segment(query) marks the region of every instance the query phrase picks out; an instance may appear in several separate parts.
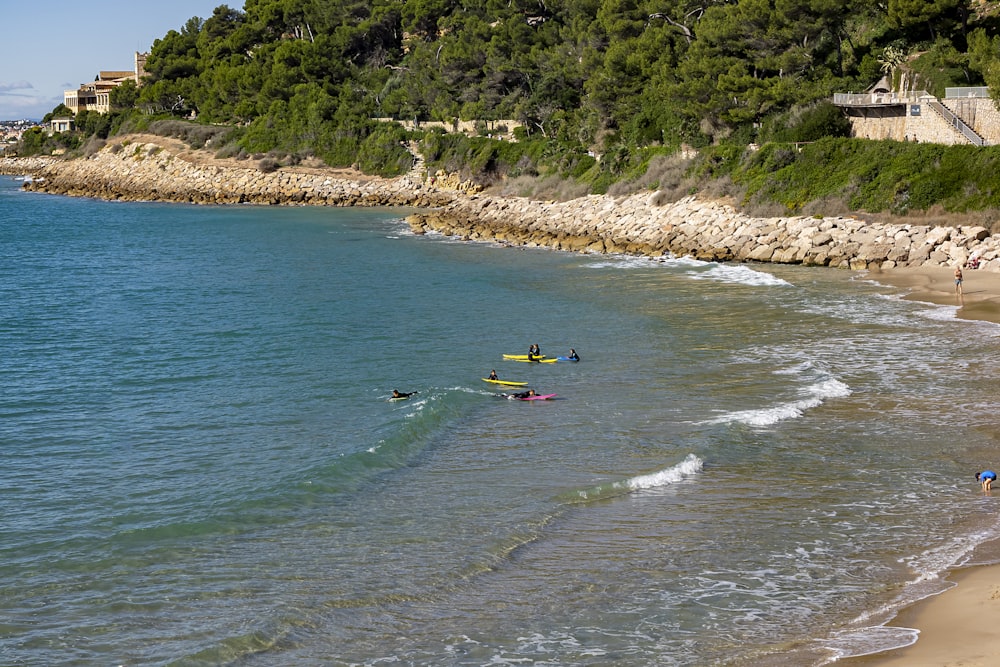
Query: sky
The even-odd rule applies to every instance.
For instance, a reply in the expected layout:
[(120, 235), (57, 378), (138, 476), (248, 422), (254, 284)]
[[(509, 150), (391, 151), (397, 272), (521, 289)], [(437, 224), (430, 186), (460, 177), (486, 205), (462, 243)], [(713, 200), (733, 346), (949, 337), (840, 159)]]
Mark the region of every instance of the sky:
[(191, 17), (210, 18), (215, 7), (223, 4), (243, 10), (242, 0), (85, 0), (54, 0), (38, 3), (25, 0), (3, 0), (0, 4), (0, 120), (40, 119), (63, 101), (63, 92), (95, 79), (99, 71), (119, 70), (131, 72), (134, 68), (134, 52), (149, 52), (154, 40), (161, 38), (170, 30), (180, 30)]

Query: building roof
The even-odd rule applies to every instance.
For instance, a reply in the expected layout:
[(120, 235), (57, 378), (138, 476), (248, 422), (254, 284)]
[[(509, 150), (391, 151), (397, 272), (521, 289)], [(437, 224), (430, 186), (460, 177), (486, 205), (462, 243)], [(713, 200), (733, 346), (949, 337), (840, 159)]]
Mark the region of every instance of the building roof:
[(892, 92), (892, 84), (888, 76), (883, 76), (878, 82), (869, 88), (867, 92), (878, 93), (885, 93)]
[(118, 79), (133, 78), (136, 74), (132, 71), (100, 71), (98, 75), (98, 80), (111, 80)]

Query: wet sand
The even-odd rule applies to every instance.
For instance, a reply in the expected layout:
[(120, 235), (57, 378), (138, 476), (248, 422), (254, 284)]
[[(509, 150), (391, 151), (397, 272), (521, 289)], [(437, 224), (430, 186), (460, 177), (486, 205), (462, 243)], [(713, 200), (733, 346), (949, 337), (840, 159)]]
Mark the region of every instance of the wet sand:
[(1000, 664), (1000, 564), (959, 570), (947, 578), (957, 586), (937, 595), (904, 609), (888, 626), (915, 628), (920, 632), (917, 642), (908, 647), (864, 657), (845, 659), (834, 663), (840, 667), (983, 667)]
[(956, 315), (960, 318), (1000, 323), (1000, 273), (969, 269), (963, 270), (962, 296), (955, 293), (954, 268), (944, 267), (920, 267), (891, 269), (871, 272), (870, 277), (877, 282), (904, 290), (905, 298), (942, 305), (956, 305), (960, 307)]

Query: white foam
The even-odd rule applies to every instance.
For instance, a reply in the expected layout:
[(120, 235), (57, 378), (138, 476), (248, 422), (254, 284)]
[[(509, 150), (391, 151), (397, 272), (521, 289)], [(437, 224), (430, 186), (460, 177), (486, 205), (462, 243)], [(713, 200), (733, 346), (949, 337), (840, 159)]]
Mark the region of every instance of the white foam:
[(686, 458), (675, 466), (653, 473), (642, 475), (576, 492), (578, 498), (584, 500), (600, 498), (606, 498), (629, 493), (639, 490), (651, 489), (670, 486), (700, 472), (703, 466), (703, 461), (693, 454), (688, 454)]
[(814, 367), (812, 361), (807, 360), (785, 369), (780, 369), (773, 372), (776, 375), (797, 375), (803, 372), (810, 370)]
[(801, 392), (806, 396), (799, 400), (765, 408), (729, 412), (704, 422), (708, 424), (739, 423), (760, 427), (772, 425), (785, 420), (801, 417), (806, 410), (820, 406), (826, 399), (849, 396), (851, 392), (850, 387), (846, 384), (833, 378), (828, 378), (804, 388)]
[(707, 279), (721, 282), (754, 286), (790, 286), (790, 283), (769, 273), (755, 270), (745, 265), (723, 264), (713, 264), (707, 271), (693, 272), (689, 273), (696, 279)]
[(907, 564), (915, 574), (893, 601), (863, 612), (852, 621), (850, 625), (862, 627), (838, 633), (818, 643), (833, 654), (831, 662), (843, 657), (856, 657), (890, 649), (908, 646), (916, 641), (919, 631), (911, 628), (892, 627), (885, 624), (895, 617), (898, 610), (917, 601), (943, 592), (956, 585), (941, 578), (942, 573), (967, 563), (975, 550), (982, 543), (996, 538), (996, 530), (988, 530), (954, 537), (942, 545), (928, 549), (915, 556), (899, 559), (899, 562)]
[(698, 260), (690, 256), (678, 257), (667, 255), (656, 257), (650, 257), (626, 255), (603, 255), (601, 261), (597, 261), (586, 264), (587, 268), (648, 268), (652, 266), (657, 266), (669, 268), (694, 269), (702, 269), (718, 265), (715, 263)]
[(703, 467), (703, 461), (693, 454), (689, 454), (682, 462), (670, 468), (646, 475), (642, 475), (631, 478), (625, 482), (628, 487), (633, 490), (647, 489), (671, 485), (680, 481), (701, 471)]
[(636, 269), (649, 268), (661, 262), (656, 258), (643, 257), (639, 256), (612, 255), (606, 257), (600, 261), (591, 262), (586, 264), (586, 268), (592, 268), (602, 269), (606, 268), (621, 269)]

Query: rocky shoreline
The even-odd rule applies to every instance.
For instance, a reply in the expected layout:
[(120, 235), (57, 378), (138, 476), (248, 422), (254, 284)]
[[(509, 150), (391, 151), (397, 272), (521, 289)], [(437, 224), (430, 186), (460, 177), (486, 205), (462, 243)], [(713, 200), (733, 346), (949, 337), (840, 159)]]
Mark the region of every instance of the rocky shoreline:
[(111, 144), (85, 159), (63, 160), (52, 158), (0, 158), (0, 174), (26, 174), (25, 190), (118, 200), (232, 204), (360, 206), (401, 206), (422, 209), (406, 219), (415, 233), (435, 232), (464, 239), (581, 252), (620, 253), (649, 256), (686, 255), (709, 261), (769, 262), (877, 270), (898, 267), (964, 266), (972, 256), (980, 259), (979, 269), (1000, 272), (1000, 235), (992, 235), (983, 227), (942, 227), (876, 224), (849, 217), (749, 217), (722, 203), (691, 197), (667, 203), (660, 192), (650, 192), (617, 198), (599, 194), (559, 203), (477, 194), (473, 186), (442, 174), (428, 179), (422, 164), (400, 178), (345, 178), (324, 170), (280, 169), (268, 173), (252, 167), (208, 165), (186, 160), (158, 143)]

